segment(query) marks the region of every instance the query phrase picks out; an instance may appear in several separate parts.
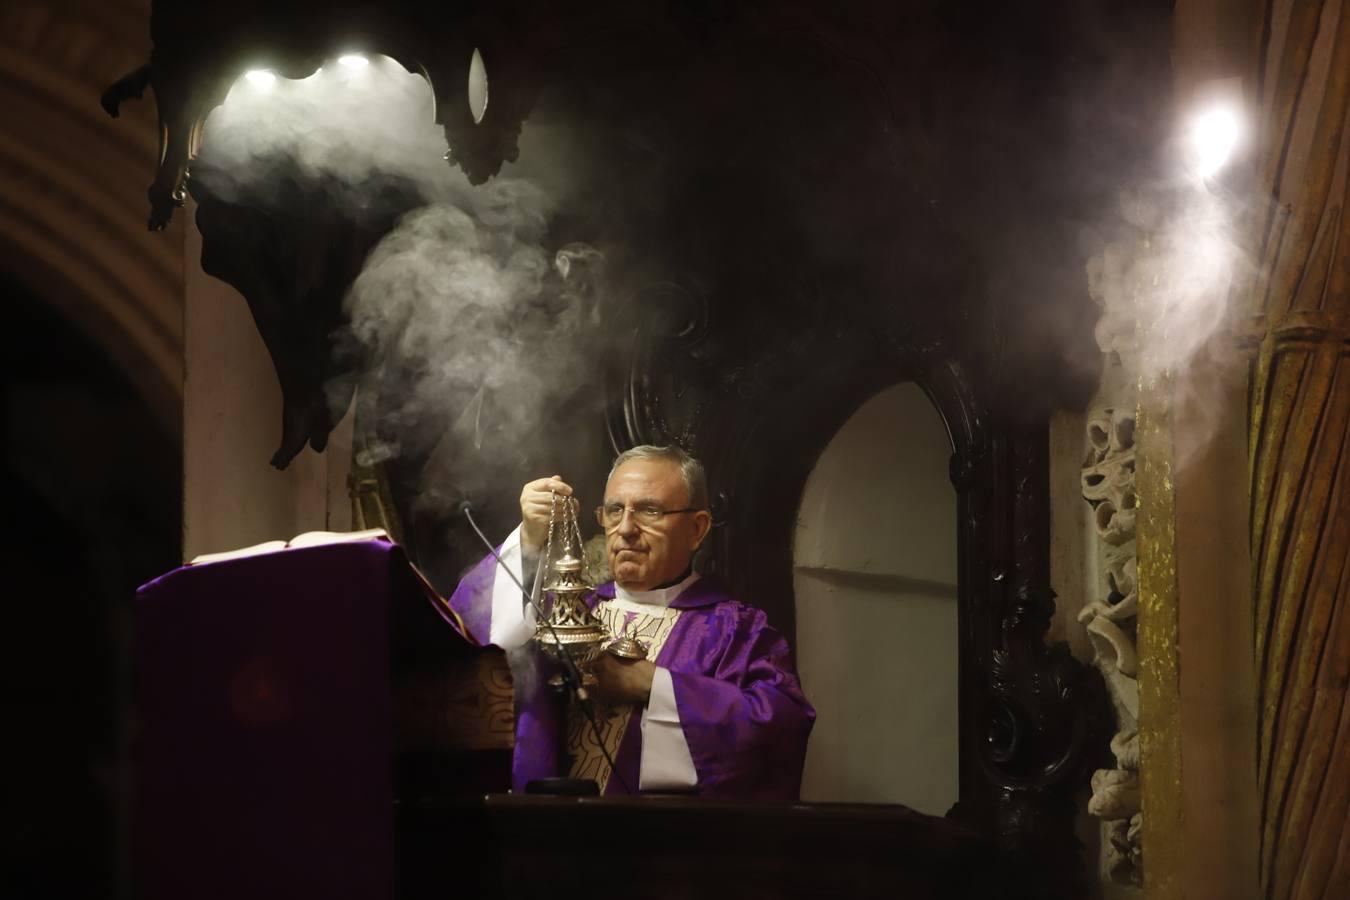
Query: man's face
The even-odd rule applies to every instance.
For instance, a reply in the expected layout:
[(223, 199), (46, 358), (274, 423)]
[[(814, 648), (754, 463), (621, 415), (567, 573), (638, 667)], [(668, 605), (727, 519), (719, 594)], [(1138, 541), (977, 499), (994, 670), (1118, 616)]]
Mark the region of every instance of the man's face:
[[(640, 523), (635, 515), (626, 510), (618, 525), (606, 530), (606, 542), (611, 570), (617, 583), (626, 589), (636, 591), (650, 590), (673, 581), (688, 569), (694, 552), (702, 542), (711, 525), (709, 512), (701, 510), (662, 516), (655, 524)], [(604, 497), (604, 505), (619, 504), (631, 510), (649, 506), (664, 510), (680, 510), (689, 506), (689, 498), (679, 465), (670, 461), (637, 459), (625, 463), (613, 472), (608, 481)]]

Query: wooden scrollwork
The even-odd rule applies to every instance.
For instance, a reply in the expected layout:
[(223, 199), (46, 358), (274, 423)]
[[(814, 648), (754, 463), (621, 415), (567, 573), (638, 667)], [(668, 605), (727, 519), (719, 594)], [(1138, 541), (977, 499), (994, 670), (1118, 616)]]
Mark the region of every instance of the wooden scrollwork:
[[(807, 476), (831, 435), (866, 398), (895, 381), (912, 379), (924, 387), (946, 422), (954, 446), (951, 471), (959, 502), (961, 727), (961, 800), (951, 814), (992, 829), (1002, 846), (1013, 896), (1065, 898), (1086, 889), (1074, 833), (1075, 797), (1105, 749), (1110, 721), (1101, 679), (1059, 647), (1044, 643), (1055, 599), (1048, 586), (1048, 474), (1044, 426), (1013, 425), (984, 406), (957, 352), (935, 338), (911, 334), (904, 340), (870, 340), (864, 323), (830, 336), (795, 331), (796, 344), (775, 334), (764, 353), (696, 356), (716, 335), (700, 331), (698, 342), (663, 333), (639, 335), (635, 369), (615, 394), (610, 431), (620, 446), (652, 439), (676, 439), (705, 459), (715, 488), (727, 492), (729, 503), (710, 563), (743, 596), (766, 609), (772, 620), (791, 629), (791, 527)], [(740, 389), (747, 372), (773, 389), (744, 395)], [(679, 391), (684, 416), (672, 429), (669, 406)]]

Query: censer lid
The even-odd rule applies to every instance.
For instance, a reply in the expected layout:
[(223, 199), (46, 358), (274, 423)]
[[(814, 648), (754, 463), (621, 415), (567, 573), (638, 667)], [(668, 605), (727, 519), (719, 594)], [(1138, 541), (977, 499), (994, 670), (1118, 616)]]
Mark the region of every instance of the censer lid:
[(579, 593), (590, 589), (591, 585), (584, 576), (582, 560), (566, 552), (551, 564), (544, 586), (545, 591), (557, 593)]
[(648, 647), (631, 634), (625, 634), (608, 645), (605, 649), (611, 654), (622, 658), (636, 660), (647, 659)]
[(561, 557), (554, 561), (551, 568), (556, 572), (565, 573), (577, 573), (581, 572), (583, 565), (581, 560), (571, 554), (569, 549)]

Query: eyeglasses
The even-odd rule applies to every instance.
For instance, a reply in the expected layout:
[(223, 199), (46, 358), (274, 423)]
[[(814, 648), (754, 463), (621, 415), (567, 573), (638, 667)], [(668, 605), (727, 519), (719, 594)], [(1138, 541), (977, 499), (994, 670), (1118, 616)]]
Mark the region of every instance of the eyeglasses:
[(689, 512), (702, 511), (698, 508), (687, 508), (672, 510), (664, 510), (654, 505), (646, 504), (635, 507), (627, 507), (619, 503), (611, 503), (596, 508), (595, 512), (598, 523), (608, 531), (618, 527), (622, 521), (626, 511), (631, 512), (639, 525), (656, 526), (665, 516)]

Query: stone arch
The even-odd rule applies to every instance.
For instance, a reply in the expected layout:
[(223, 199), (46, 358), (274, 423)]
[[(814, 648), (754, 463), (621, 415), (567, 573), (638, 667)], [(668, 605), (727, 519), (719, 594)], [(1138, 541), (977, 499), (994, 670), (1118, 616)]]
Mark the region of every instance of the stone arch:
[(181, 432), (183, 252), (182, 224), (168, 234), (148, 233), (143, 218), (145, 173), (152, 171), (157, 151), (157, 125), (150, 104), (127, 104), (122, 120), (110, 120), (98, 104), (104, 87), (147, 59), (149, 54), (148, 0), (83, 1), (57, 6), (34, 2), (8, 4), (0, 13), (0, 103), (8, 112), (0, 126), (0, 260), (17, 277), (50, 302), (73, 325), (93, 339), (125, 374), (168, 433)]

